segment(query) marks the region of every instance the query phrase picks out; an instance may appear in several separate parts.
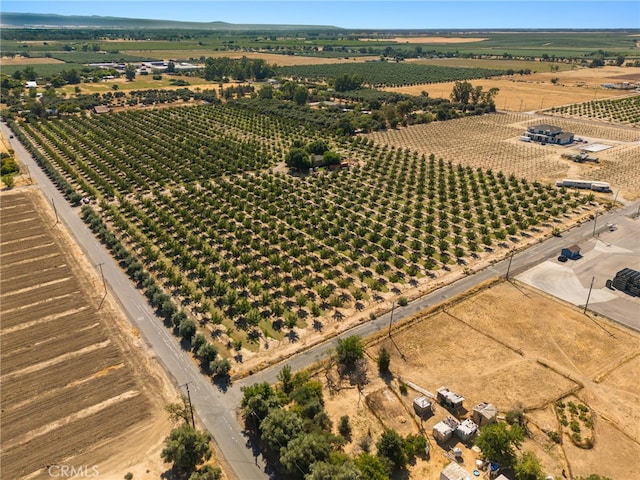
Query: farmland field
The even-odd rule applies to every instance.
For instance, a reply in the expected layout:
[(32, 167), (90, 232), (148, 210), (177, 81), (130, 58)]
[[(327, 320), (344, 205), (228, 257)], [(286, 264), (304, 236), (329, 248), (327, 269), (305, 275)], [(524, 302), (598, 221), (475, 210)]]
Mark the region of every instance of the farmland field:
[[(282, 351), (289, 351), (362, 319), (376, 306), (375, 299), (391, 295), (414, 295), (449, 275), (461, 275), (514, 248), (520, 248), (550, 233), (561, 221), (571, 223), (589, 215), (588, 197), (482, 168), (471, 162), (451, 163), (440, 157), (375, 144), (364, 138), (332, 137), (328, 132), (231, 105), (174, 108), (103, 115), (86, 120), (75, 117), (21, 126), (31, 140), (41, 145), (43, 154), (81, 195), (96, 197), (99, 207), (84, 209), (85, 219), (178, 333), (185, 316), (197, 321), (199, 333), (223, 355), (236, 358), (235, 373), (249, 369)], [(297, 176), (282, 173), (282, 160), (293, 142), (309, 143), (323, 134), (352, 166), (344, 171)], [(163, 306), (171, 297), (177, 306)]]
[(0, 373), (2, 382), (2, 470), (4, 478), (50, 478), (49, 465), (95, 466), (101, 478), (122, 478), (127, 468), (162, 472), (159, 456), (161, 441), (171, 428), (162, 406), (175, 395), (157, 364), (152, 363), (140, 342), (107, 299), (99, 310), (99, 280), (73, 250), (77, 248), (67, 238), (55, 221), (39, 192), (24, 189), (18, 193), (2, 193), (0, 246), (1, 250), (2, 327), (1, 331), (2, 361)]
[[(525, 178), (530, 181), (553, 182), (562, 178), (585, 178), (610, 182), (614, 190), (620, 190), (625, 198), (634, 199), (640, 197), (640, 172), (636, 166), (640, 153), (640, 133), (636, 129), (612, 126), (608, 124), (569, 119), (527, 115), (520, 113), (498, 113), (475, 118), (466, 118), (443, 122), (436, 122), (366, 135), (378, 143), (403, 147), (422, 153), (434, 152), (439, 156), (474, 167), (490, 168)], [(561, 154), (566, 150), (561, 147), (547, 146), (517, 141), (520, 136), (530, 124), (547, 123), (558, 126), (579, 136), (607, 144), (613, 147), (598, 154), (601, 161), (597, 164), (581, 165), (561, 158)]]
[[(322, 367), (315, 378), (326, 384), (330, 378), (334, 386), (326, 390), (326, 410), (334, 420), (349, 414), (352, 430), (351, 440), (345, 447), (346, 452), (358, 454), (364, 438), (377, 438), (384, 428), (393, 428), (404, 435), (424, 431), (431, 446), (430, 461), (418, 460), (410, 469), (409, 478), (437, 478), (439, 471), (451, 461), (443, 453), (455, 446), (462, 448), (465, 465), (474, 464), (477, 454), (456, 438), (439, 447), (431, 435), (432, 426), (450, 413), (438, 405), (434, 415), (422, 422), (414, 414), (411, 402), (420, 393), (409, 387), (407, 395), (400, 392), (400, 382), (411, 382), (431, 392), (443, 385), (465, 397), (463, 416), (469, 416), (472, 407), (481, 401), (497, 405), (500, 416), (513, 409), (525, 409), (530, 433), (521, 450), (534, 452), (541, 459), (545, 473), (561, 478), (562, 469), (584, 477), (595, 472), (615, 480), (625, 480), (632, 477), (640, 450), (640, 435), (637, 404), (640, 393), (632, 372), (638, 365), (640, 342), (638, 334), (599, 319), (597, 325), (578, 310), (520, 284), (497, 283), (446, 305), (419, 314), (399, 326), (390, 339), (386, 332), (369, 341), (367, 348), (369, 383), (363, 388), (360, 402), (358, 391), (340, 382), (334, 369)], [(586, 450), (574, 446), (568, 435), (564, 434), (562, 447), (552, 442), (544, 432), (560, 428), (554, 412), (557, 399), (587, 404), (594, 414), (594, 448)], [(377, 373), (376, 359), (382, 346), (391, 354), (390, 378), (383, 379)]]
[[(603, 83), (619, 83), (623, 81), (640, 81), (640, 67), (630, 67), (575, 68), (553, 72), (548, 71), (549, 66), (541, 62), (531, 62), (530, 69), (539, 72), (528, 75), (516, 75), (505, 77), (471, 80), (471, 84), (482, 86), (485, 91), (494, 88), (500, 89), (494, 101), (497, 109), (521, 112), (544, 110), (551, 107), (583, 102), (629, 96), (629, 91), (602, 88)], [(453, 81), (429, 85), (416, 85), (397, 87), (388, 87), (384, 90), (417, 95), (425, 90), (433, 98), (448, 97), (454, 85)], [(487, 68), (498, 68), (502, 61), (481, 61), (487, 64)], [(460, 65), (464, 60), (456, 61), (446, 60), (444, 65)], [(439, 65), (438, 61), (430, 61), (429, 63)], [(477, 65), (479, 61), (474, 61), (472, 65)]]

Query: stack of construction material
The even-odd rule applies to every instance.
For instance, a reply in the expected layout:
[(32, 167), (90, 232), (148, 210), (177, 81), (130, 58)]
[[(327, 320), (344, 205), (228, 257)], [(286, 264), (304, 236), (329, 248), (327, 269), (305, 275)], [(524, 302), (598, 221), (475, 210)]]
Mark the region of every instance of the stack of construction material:
[(633, 296), (640, 296), (640, 272), (629, 268), (625, 268), (618, 272), (612, 282), (612, 285), (615, 289), (623, 291)]

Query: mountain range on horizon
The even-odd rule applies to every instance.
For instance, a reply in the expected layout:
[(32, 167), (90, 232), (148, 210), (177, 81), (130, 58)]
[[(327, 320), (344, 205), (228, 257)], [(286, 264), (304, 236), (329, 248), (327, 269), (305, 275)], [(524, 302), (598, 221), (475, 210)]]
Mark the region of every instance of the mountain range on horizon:
[(133, 28), (140, 29), (189, 29), (221, 31), (266, 30), (275, 31), (320, 29), (325, 30), (343, 30), (338, 27), (327, 25), (287, 25), (265, 24), (236, 24), (219, 21), (205, 22), (193, 22), (129, 18), (105, 16), (85, 16), (7, 12), (0, 12), (0, 27), (5, 28), (96, 28), (129, 29)]

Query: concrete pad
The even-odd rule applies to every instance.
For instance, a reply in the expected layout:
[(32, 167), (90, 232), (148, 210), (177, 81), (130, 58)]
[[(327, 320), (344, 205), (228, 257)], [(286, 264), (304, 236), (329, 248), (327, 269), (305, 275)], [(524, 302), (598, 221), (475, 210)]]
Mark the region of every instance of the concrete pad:
[[(578, 277), (571, 268), (555, 263), (551, 261), (547, 261), (534, 267), (515, 278), (520, 281), (575, 305), (585, 305), (590, 288), (583, 286)], [(606, 289), (596, 289), (594, 288), (589, 299), (590, 304), (595, 303), (606, 302), (618, 298), (614, 293)]]

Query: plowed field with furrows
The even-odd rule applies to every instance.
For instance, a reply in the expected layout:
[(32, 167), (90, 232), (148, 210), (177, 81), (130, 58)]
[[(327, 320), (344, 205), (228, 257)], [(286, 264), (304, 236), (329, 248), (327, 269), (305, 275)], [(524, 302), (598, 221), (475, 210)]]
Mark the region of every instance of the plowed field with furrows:
[(75, 258), (61, 232), (61, 227), (36, 206), (44, 203), (36, 192), (11, 192), (3, 195), (0, 210), (0, 288), (2, 292), (0, 338), (0, 368), (2, 415), (0, 422), (2, 434), (1, 458), (3, 478), (47, 478), (46, 465), (65, 463), (72, 464), (74, 457), (95, 451), (96, 461), (105, 460), (105, 446), (122, 442), (123, 436), (135, 432), (129, 427), (140, 426), (152, 416), (152, 400), (136, 366), (124, 353), (122, 340), (107, 314), (99, 310), (100, 292), (91, 291), (95, 282), (86, 281)]

